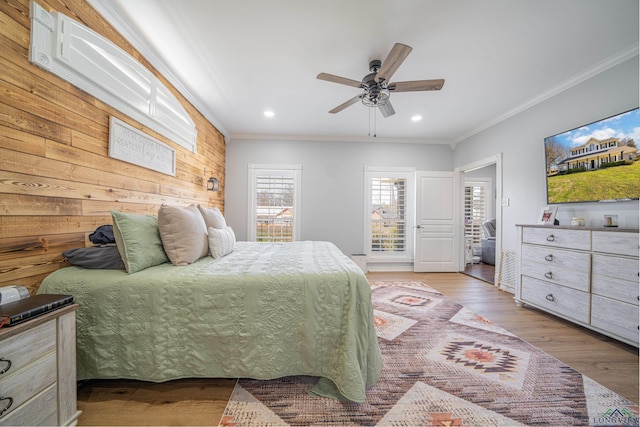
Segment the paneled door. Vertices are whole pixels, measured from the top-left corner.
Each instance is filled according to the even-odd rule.
[[[460,193],[461,172],[416,172],[416,226],[414,272],[459,272],[460,242],[461,218]]]

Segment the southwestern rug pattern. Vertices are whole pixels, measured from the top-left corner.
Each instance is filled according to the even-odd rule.
[[[527,425],[563,426],[576,425],[638,425],[638,406],[562,363],[558,360],[420,282],[372,282],[375,322],[384,363],[382,373],[377,383],[367,391],[367,400],[360,404],[310,396],[307,392],[315,384],[316,378],[298,376],[266,381],[242,379],[236,384],[220,423],[224,426],[345,425],[436,426],[504,426]]]

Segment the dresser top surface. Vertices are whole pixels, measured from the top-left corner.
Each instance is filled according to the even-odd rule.
[[[638,233],[639,229],[624,228],[614,227],[595,227],[559,225],[530,224],[516,224],[516,228],[517,227],[540,228],[552,230],[564,229],[573,230],[603,231],[612,232],[621,232]]]

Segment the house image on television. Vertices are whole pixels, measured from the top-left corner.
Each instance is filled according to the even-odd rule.
[[[633,161],[636,159],[638,150],[635,146],[621,145],[619,138],[608,138],[603,140],[599,140],[595,138],[590,138],[585,144],[572,148],[569,156],[558,163],[558,172],[562,173],[573,169],[582,168],[589,170],[594,170],[599,169],[603,164],[625,161]]]

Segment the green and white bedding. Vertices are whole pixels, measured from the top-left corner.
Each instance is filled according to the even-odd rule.
[[[330,242],[307,242],[261,243],[237,242],[234,252],[217,259],[207,256],[187,266],[162,264],[131,274],[117,270],[91,270],[78,267],[63,268],[49,275],[41,284],[38,293],[72,294],[79,305],[77,316],[77,353],[78,379],[109,378],[135,379],[157,382],[190,377],[212,377],[269,379],[292,375],[307,375],[321,377],[312,392],[318,395],[360,402],[365,400],[365,389],[376,382],[382,366],[382,360],[374,327],[370,285],[356,265]]]

